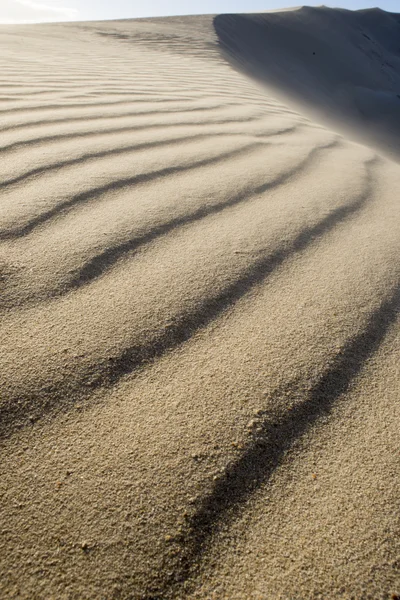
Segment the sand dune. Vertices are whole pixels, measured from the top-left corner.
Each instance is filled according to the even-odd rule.
[[[400,16],[376,10],[355,12],[309,8],[275,13],[0,27],[0,312],[1,366],[0,394],[1,480],[0,597],[5,598],[226,599],[396,598],[400,594],[398,384],[399,378],[400,236],[399,232]]]
[[[215,18],[215,26],[222,49],[238,68],[264,82],[285,101],[298,106],[309,115],[338,129],[347,137],[379,147],[380,151],[397,160],[400,154],[400,123],[399,119],[400,83],[399,79],[400,59],[398,37],[400,14],[388,13],[379,9],[359,11],[333,10],[326,7],[315,8],[304,7],[283,13],[275,12],[258,15],[221,15]]]

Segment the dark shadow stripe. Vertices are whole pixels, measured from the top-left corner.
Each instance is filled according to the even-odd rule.
[[[249,117],[241,118],[233,117],[231,118],[217,119],[212,119],[204,121],[182,121],[178,123],[164,123],[148,124],[129,126],[126,125],[122,127],[101,129],[96,131],[73,132],[62,134],[55,134],[24,140],[17,141],[0,147],[0,154],[5,153],[34,145],[41,145],[45,143],[51,143],[75,139],[100,136],[110,134],[158,129],[176,128],[190,126],[197,127],[238,123],[248,123],[260,120],[260,117]],[[123,115],[119,118],[129,117],[129,115]],[[103,121],[108,117],[102,117]]]
[[[120,379],[178,347],[190,339],[197,332],[204,328],[232,306],[255,287],[265,282],[272,272],[293,256],[302,252],[347,219],[354,217],[367,203],[371,197],[374,182],[372,168],[379,159],[374,159],[366,163],[365,189],[354,201],[347,205],[335,209],[317,224],[306,228],[293,239],[291,243],[258,260],[241,276],[211,297],[206,298],[195,306],[192,311],[177,316],[170,326],[154,333],[148,343],[127,347],[119,354],[95,365],[78,381],[68,381],[69,393],[75,390],[75,398],[91,395],[91,391],[103,387],[110,387],[118,383]],[[25,411],[33,407],[42,411],[38,417],[55,408],[59,410],[65,409],[65,405],[54,407],[62,392],[59,385],[53,389],[50,384],[46,390],[42,389],[40,393],[40,404],[36,393],[31,397],[19,398],[25,409],[20,409],[17,402],[13,400],[4,403],[0,410],[0,435],[8,436],[17,423],[25,425],[24,417]]]
[[[221,104],[210,107],[202,107],[182,108],[174,110],[168,110],[162,111],[158,110],[130,112],[106,115],[91,116],[90,114],[73,117],[74,116],[57,119],[46,119],[35,121],[19,123],[0,128],[0,133],[22,129],[44,125],[56,125],[68,123],[90,122],[107,119],[118,119],[125,117],[162,116],[174,115],[183,113],[184,114],[194,112],[203,113],[226,108],[227,104]]]
[[[109,192],[113,192],[166,177],[172,175],[197,169],[204,166],[225,161],[245,153],[254,148],[265,145],[265,142],[253,142],[242,146],[239,148],[222,154],[185,165],[169,167],[155,171],[139,174],[135,176],[115,180],[103,185],[78,194],[36,217],[23,226],[12,230],[0,232],[0,240],[13,239],[27,235],[37,227],[44,224],[57,217],[78,206],[97,199],[105,194]]]
[[[266,484],[281,462],[286,452],[321,418],[329,415],[336,401],[349,390],[354,379],[359,375],[367,360],[371,358],[381,345],[390,327],[397,318],[400,307],[400,285],[394,290],[370,316],[364,329],[344,345],[330,365],[303,400],[289,410],[274,419],[270,418],[262,424],[250,443],[238,459],[227,467],[225,474],[217,480],[209,495],[203,499],[188,523],[187,528],[180,541],[181,552],[178,565],[159,595],[146,596],[147,600],[151,598],[181,597],[182,584],[197,575],[201,567],[201,563],[222,523],[225,527],[238,516],[239,510],[260,487]],[[185,586],[185,593],[191,590]]]
[[[21,106],[3,109],[0,109],[0,116],[20,112],[31,112],[51,110],[79,109],[114,106],[135,104],[136,103],[147,103],[151,104],[156,103],[177,103],[185,100],[186,99],[181,100],[180,98],[170,98],[164,99],[152,97],[142,99],[140,97],[130,100],[125,99],[123,100],[117,100],[106,102],[92,102],[70,103],[44,104],[29,106]],[[193,101],[197,100],[197,98],[192,100]],[[4,100],[1,97],[0,100]],[[186,100],[190,101],[191,99]]]
[[[296,254],[300,253],[332,230],[340,223],[352,217],[363,208],[371,197],[373,184],[373,178],[370,166],[379,159],[373,159],[367,163],[367,173],[364,190],[355,201],[349,204],[332,210],[330,214],[315,225],[307,227],[288,244],[269,255],[258,260],[239,278],[224,288],[216,295],[205,299],[197,305],[193,311],[179,316],[171,326],[157,335],[146,345],[133,346],[125,349],[119,356],[109,361],[98,382],[94,386],[109,385],[114,385],[125,375],[131,372],[141,365],[150,362],[163,355],[166,351],[177,347],[191,338],[197,331],[202,329],[218,317],[256,286],[264,282],[271,273]]]
[[[30,178],[43,175],[69,167],[76,165],[81,165],[92,160],[102,158],[127,154],[135,151],[167,146],[203,139],[210,139],[221,136],[232,137],[258,137],[254,135],[242,133],[218,132],[214,133],[201,133],[164,140],[158,140],[134,144],[130,146],[124,146],[96,152],[91,152],[72,159],[61,161],[32,169],[12,178],[0,183],[0,189],[8,187],[22,182]],[[263,137],[270,137],[293,131],[297,128],[293,126],[281,131],[263,135]]]
[[[339,142],[335,141],[324,146],[313,148],[305,158],[293,169],[278,176],[271,181],[263,184],[254,189],[247,189],[235,196],[213,206],[202,207],[192,213],[177,217],[141,235],[137,235],[127,241],[107,249],[89,261],[72,281],[63,288],[63,294],[87,284],[96,279],[111,268],[114,264],[126,255],[160,237],[168,234],[180,227],[197,222],[208,216],[218,213],[252,199],[274,188],[284,184],[293,177],[299,174],[311,164],[317,154],[336,146]]]

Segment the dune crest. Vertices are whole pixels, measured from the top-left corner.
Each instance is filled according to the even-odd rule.
[[[398,41],[400,34],[400,15],[377,9],[354,11],[324,7],[302,7],[293,11],[242,15],[219,15],[213,21],[223,51],[236,67],[260,81],[290,104],[299,107],[311,116],[349,137],[376,147],[390,157],[400,160],[400,49]]]
[[[191,599],[396,598],[400,591],[398,427],[400,267],[398,130],[399,51],[395,43],[400,16],[381,12],[304,9],[280,13],[208,16],[0,27],[0,524],[0,597],[20,599]]]

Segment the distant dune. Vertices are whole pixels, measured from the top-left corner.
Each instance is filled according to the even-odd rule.
[[[298,10],[251,15],[221,15],[216,17],[215,26],[221,46],[237,66],[274,89],[286,101],[301,108],[330,126],[339,128],[342,134],[363,142],[378,146],[380,150],[398,160],[400,156],[400,45],[399,40],[400,14],[389,13],[379,9],[352,11],[341,9],[303,7]]]
[[[0,27],[0,439],[0,597],[6,599],[230,599],[392,599],[400,598],[399,360],[400,356],[400,16],[375,9],[353,12],[322,7],[259,14],[206,16]]]

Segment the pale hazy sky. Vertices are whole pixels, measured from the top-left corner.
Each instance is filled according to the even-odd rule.
[[[0,0],[0,23],[15,23],[72,20],[92,20],[143,17],[147,16],[206,13],[239,12],[264,10],[302,4],[317,5],[324,3],[329,6],[338,6],[351,9],[366,8],[372,7],[377,5],[386,10],[394,12],[400,12],[400,0],[336,0],[331,1],[317,0],[302,1],[278,0],[151,0],[144,1],[127,0]]]

